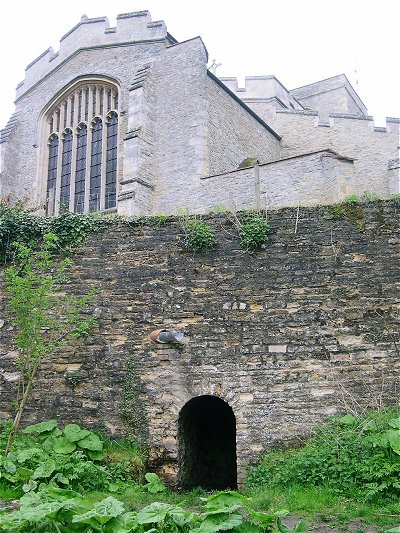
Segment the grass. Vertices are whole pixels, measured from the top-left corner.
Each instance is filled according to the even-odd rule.
[[[352,521],[359,521],[368,525],[374,525],[383,530],[400,524],[400,502],[384,502],[374,503],[362,501],[357,501],[335,494],[331,489],[324,487],[308,487],[290,486],[285,489],[281,487],[262,487],[244,491],[245,495],[253,499],[254,507],[261,510],[267,510],[289,509],[290,513],[301,517],[310,525],[320,522],[326,522],[333,527],[342,526]]]
[[[161,502],[172,504],[181,504],[186,508],[193,510],[199,509],[202,504],[201,498],[206,497],[207,493],[204,489],[198,488],[188,492],[176,492],[168,489],[161,493],[151,493],[144,490],[141,486],[133,484],[125,484],[125,490],[112,495],[116,498],[124,503],[127,509],[136,511],[154,502]],[[110,495],[109,492],[104,492],[96,491],[89,494],[85,494],[85,498],[88,498],[92,501],[98,501]]]
[[[11,500],[18,499],[21,497],[23,493],[21,489],[10,486],[10,484],[5,481],[0,481],[0,501],[7,501]]]
[[[291,515],[304,519],[312,529],[317,528],[319,523],[326,523],[330,527],[341,530],[347,530],[347,523],[355,521],[360,527],[357,531],[365,531],[363,526],[374,526],[375,530],[384,532],[388,528],[396,526],[400,523],[400,502],[376,503],[357,501],[337,495],[330,489],[326,487],[308,487],[290,486],[285,489],[281,487],[267,487],[266,486],[243,490],[243,494],[253,500],[253,506],[256,510],[273,512],[279,510],[288,509]],[[187,509],[198,512],[202,503],[201,498],[207,497],[207,492],[200,488],[187,492],[175,492],[171,490],[155,494],[145,491],[139,485],[126,483],[124,490],[112,495],[124,503],[126,510],[137,511],[155,501],[160,501],[171,504],[181,504]],[[20,492],[7,486],[4,482],[0,482],[0,499],[5,501],[17,499],[21,496]],[[109,492],[94,491],[85,494],[85,500],[90,504],[109,496]]]

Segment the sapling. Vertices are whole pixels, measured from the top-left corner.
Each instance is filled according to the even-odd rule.
[[[58,245],[56,236],[50,233],[45,235],[41,246],[36,251],[23,243],[14,243],[15,253],[14,264],[5,269],[5,283],[12,315],[12,321],[17,333],[15,341],[19,354],[17,364],[20,374],[16,403],[17,411],[11,427],[4,454],[9,453],[20,424],[37,372],[43,360],[48,357],[58,348],[87,333],[96,319],[92,316],[83,317],[82,312],[93,297],[93,290],[81,297],[66,295],[61,289],[66,279],[67,271],[72,267],[72,261],[68,258],[57,261],[54,252]]]

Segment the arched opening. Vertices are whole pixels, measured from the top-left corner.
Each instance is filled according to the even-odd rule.
[[[218,397],[205,395],[193,398],[185,404],[180,413],[178,431],[179,453],[179,470],[180,486],[187,491],[198,486],[210,490],[233,489],[237,487],[236,442],[236,422],[234,414],[230,406]]]

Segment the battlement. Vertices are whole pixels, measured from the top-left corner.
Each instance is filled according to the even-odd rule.
[[[56,53],[51,47],[46,50],[25,68],[25,79],[17,87],[16,96],[17,100],[28,90],[50,72],[67,59],[81,49],[86,48],[106,46],[114,46],[122,43],[159,40],[167,38],[166,24],[162,21],[151,21],[151,16],[147,10],[117,15],[116,27],[110,27],[108,17],[89,18],[84,14],[79,22],[60,39],[60,49]]]
[[[264,101],[274,99],[278,100],[285,108],[302,109],[304,108],[292,97],[290,93],[278,79],[272,75],[265,76],[251,76],[245,78],[245,86],[240,88],[237,78],[233,77],[219,78],[223,83],[240,98],[245,101],[263,100]]]
[[[385,126],[375,126],[374,117],[370,115],[362,116],[356,114],[344,113],[330,113],[322,119],[319,115],[318,111],[309,110],[281,109],[276,109],[276,113],[280,115],[289,115],[294,116],[298,115],[311,117],[315,117],[315,126],[320,126],[329,127],[340,124],[344,121],[356,121],[360,124],[365,124],[365,128],[371,131],[381,133],[389,133],[394,131],[397,132],[400,130],[400,118],[386,117]]]

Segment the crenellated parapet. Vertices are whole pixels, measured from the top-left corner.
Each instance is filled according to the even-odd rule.
[[[244,87],[240,87],[236,77],[219,78],[223,83],[240,98],[246,102],[256,102],[263,101],[268,102],[275,101],[274,107],[278,107],[296,109],[304,109],[277,78],[271,74],[267,76],[255,76],[245,77],[245,83]]]
[[[54,52],[53,48],[49,48],[27,66],[25,70],[25,79],[17,86],[16,95],[17,100],[28,90],[45,76],[56,68],[62,63],[80,50],[94,47],[117,46],[126,43],[160,40],[167,38],[167,30],[164,21],[152,21],[148,10],[117,15],[116,27],[110,27],[107,17],[89,18],[84,14],[79,23],[75,26],[60,39],[60,48],[58,52]]]

